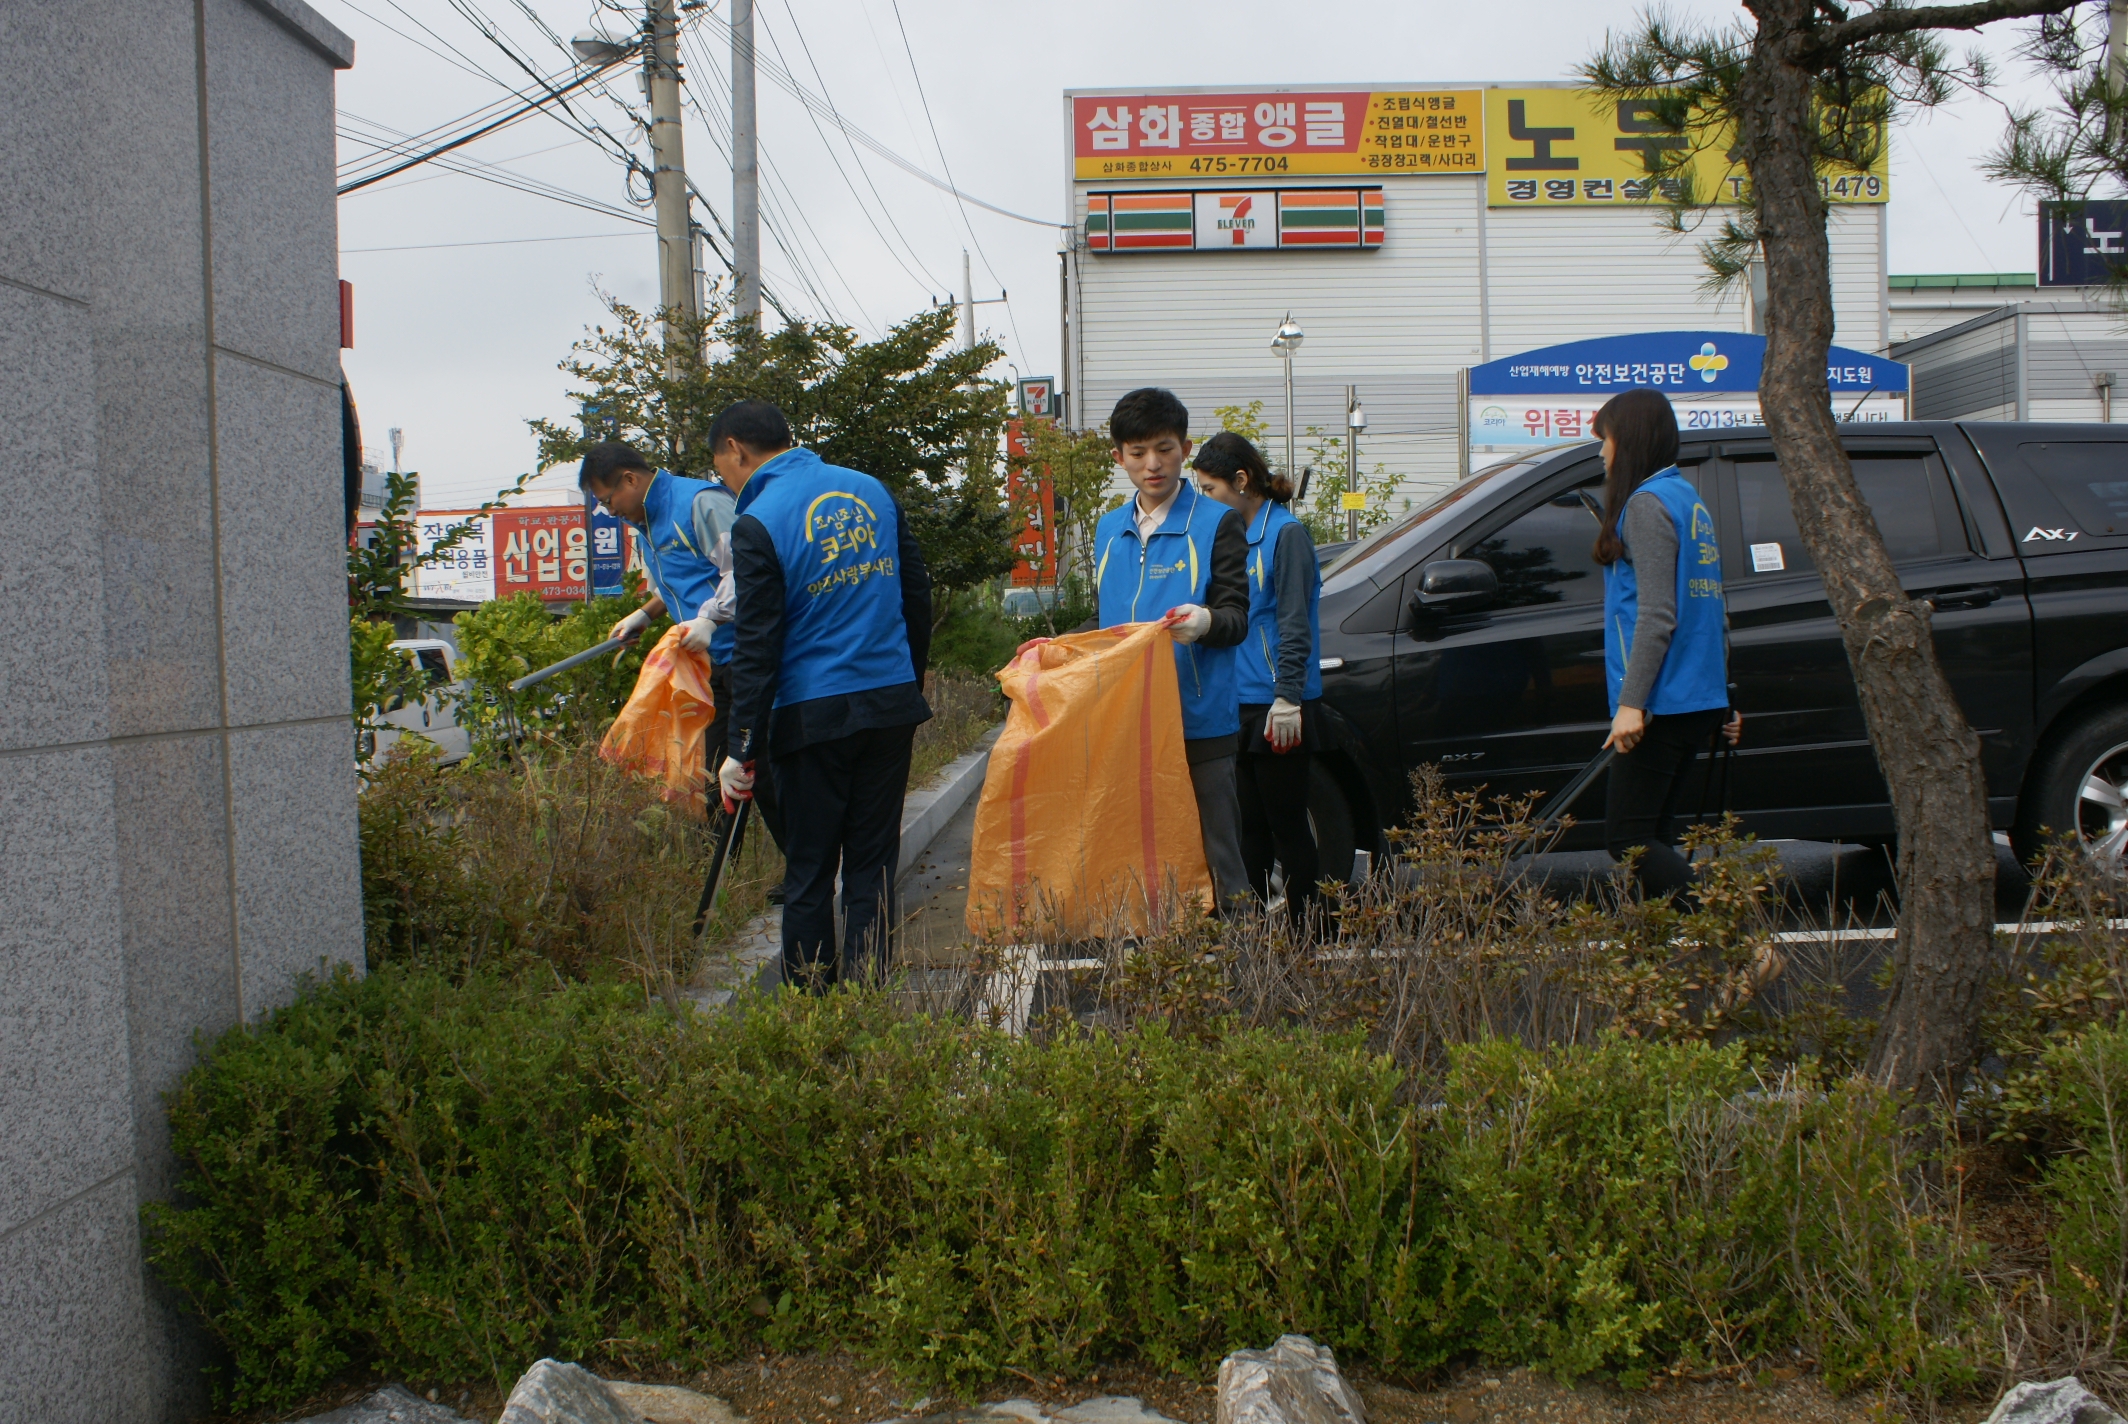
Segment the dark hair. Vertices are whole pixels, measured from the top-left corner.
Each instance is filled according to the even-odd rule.
[[[1164,388],[1146,387],[1127,392],[1116,404],[1109,419],[1112,444],[1119,447],[1126,442],[1148,441],[1170,433],[1180,439],[1187,439],[1189,415],[1185,406],[1172,391]]]
[[[1249,440],[1234,431],[1222,431],[1208,438],[1199,448],[1192,462],[1192,469],[1233,485],[1246,476],[1246,489],[1283,505],[1294,497],[1294,486],[1289,478],[1272,472],[1261,454]]]
[[[621,471],[634,469],[654,474],[655,467],[633,447],[620,441],[605,441],[593,445],[584,455],[579,472],[579,488],[583,490],[606,489],[614,486]]]
[[[1606,402],[1591,422],[1591,433],[1614,442],[1613,458],[1603,484],[1603,512],[1592,556],[1601,564],[1611,565],[1624,556],[1624,545],[1617,532],[1626,502],[1650,476],[1675,464],[1679,450],[1679,437],[1675,414],[1668,398],[1658,390],[1643,388],[1624,391]]]
[[[709,432],[709,445],[712,452],[720,449],[726,438],[734,439],[754,453],[782,451],[793,444],[789,426],[782,412],[771,402],[749,398],[729,405],[716,417]]]

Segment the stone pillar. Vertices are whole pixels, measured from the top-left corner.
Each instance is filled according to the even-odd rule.
[[[194,1037],[262,1019],[323,967],[363,962],[345,619],[334,176],[334,71],[352,64],[353,43],[299,0],[106,0],[92,5],[0,4],[0,1320],[0,1419],[89,1424],[183,1419],[199,1404],[200,1344],[141,1263],[138,1208],[174,1181],[160,1096],[195,1059]]]

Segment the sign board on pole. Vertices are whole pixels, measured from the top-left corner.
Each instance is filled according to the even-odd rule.
[[[587,495],[585,513],[590,532],[590,576],[592,597],[617,597],[624,594],[627,562],[627,531],[623,521],[599,507],[595,499]]]
[[[494,597],[495,580],[490,561],[490,517],[479,511],[420,511],[416,516],[417,554],[426,555],[462,525],[465,531],[455,544],[434,562],[421,564],[415,571],[410,591],[418,597],[480,603]]]
[[[1107,93],[1073,95],[1074,166],[1077,179],[1144,178],[1277,178],[1294,175],[1477,173],[1486,166],[1478,90]]]
[[[2090,200],[2075,202],[2042,201],[2039,206],[2039,286],[2107,285],[2128,269],[2128,248],[2123,239],[2128,230],[2128,200]]]
[[[590,568],[582,507],[537,506],[499,511],[493,516],[492,540],[495,547],[493,596],[508,599],[528,591],[551,603],[583,600]]]
[[[1470,368],[1467,437],[1470,446],[1497,450],[1546,446],[1591,438],[1588,422],[1612,395],[1631,388],[1658,388],[1671,398],[1682,434],[1763,430],[1757,391],[1766,342],[1763,336],[1731,332],[1681,331],[1636,334],[1556,345]],[[1841,420],[1882,422],[1907,418],[1908,367],[1883,357],[1836,346],[1830,349],[1827,375],[1836,413]]]
[[[1016,561],[1009,580],[1013,586],[1047,586],[1058,582],[1055,561],[1055,503],[1053,482],[1046,468],[1039,472],[1017,465],[1008,465],[1005,489],[1008,505],[1020,527],[1012,540]],[[1012,420],[1007,425],[1008,449],[1022,460],[1031,453],[1021,420]]]
[[[1056,385],[1054,377],[1021,378],[1017,383],[1017,403],[1022,416],[1036,418],[1056,418],[1055,401]]]

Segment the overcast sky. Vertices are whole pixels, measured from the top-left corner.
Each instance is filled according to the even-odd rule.
[[[1389,0],[1317,0],[1307,7],[1243,0],[1207,5],[1121,0],[1039,5],[1010,1],[756,0],[760,58],[828,97],[849,122],[915,165],[994,205],[1041,220],[1062,220],[1068,203],[1061,92],[1072,87],[1442,83],[1563,79],[1638,8],[1629,0],[1497,0],[1483,7]],[[388,456],[387,428],[405,430],[405,467],[422,470],[428,506],[477,502],[532,464],[528,417],[572,415],[558,361],[602,312],[599,290],[644,307],[656,305],[655,238],[604,207],[637,215],[622,160],[565,124],[536,115],[453,154],[582,199],[592,211],[429,164],[340,200],[341,274],[355,284],[357,347],[344,354],[369,449]],[[868,334],[961,287],[962,250],[970,251],[978,297],[1011,296],[977,312],[1022,375],[1055,375],[1060,362],[1057,232],[966,206],[821,125],[765,71],[759,80],[766,280],[794,313],[835,316]],[[356,67],[339,78],[343,166],[369,158],[380,126],[408,135],[451,121],[526,86],[523,72],[475,23],[484,18],[549,75],[568,61],[532,15],[565,40],[595,23],[594,0],[313,0],[357,41]],[[2031,200],[1980,179],[1974,166],[2002,125],[1997,106],[1971,97],[1894,132],[1889,259],[1892,272],[2032,271],[2036,244]],[[686,142],[689,175],[728,221],[729,42],[720,26],[728,0],[685,20]],[[641,106],[632,67],[576,111],[648,157],[623,100]],[[1720,21],[1743,14],[1740,7],[1703,0],[1675,8]],[[1998,25],[1981,42],[2007,56],[2017,32]],[[617,33],[635,21],[609,0],[603,26]]]

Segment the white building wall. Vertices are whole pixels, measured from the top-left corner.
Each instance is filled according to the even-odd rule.
[[[1457,372],[1465,367],[1563,341],[1664,329],[1748,329],[1742,294],[1707,295],[1698,234],[1674,235],[1648,208],[1486,209],[1482,176],[1384,180],[1385,243],[1372,252],[1075,253],[1074,349],[1067,381],[1074,424],[1099,425],[1119,395],[1143,384],[1168,385],[1186,402],[1200,434],[1218,429],[1214,407],[1263,400],[1273,461],[1283,461],[1284,421],[1283,367],[1269,340],[1289,310],[1307,336],[1293,367],[1300,460],[1307,461],[1307,427],[1342,434],[1345,385],[1356,385],[1370,421],[1360,446],[1362,467],[1387,466],[1402,498],[1414,499],[1455,479],[1458,447]],[[1881,206],[1835,208],[1830,229],[1837,342],[1869,351],[1884,347]],[[1082,234],[1087,192],[1123,190],[1117,183],[1074,185],[1074,218]]]

